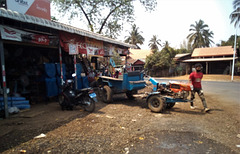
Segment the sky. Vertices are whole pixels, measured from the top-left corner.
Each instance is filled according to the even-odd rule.
[[[213,38],[214,44],[212,44],[213,47],[222,40],[227,41],[230,36],[236,34],[236,30],[233,24],[230,24],[229,16],[233,10],[232,4],[233,0],[157,0],[157,7],[155,11],[149,12],[145,12],[145,9],[138,3],[134,2],[135,12],[135,23],[142,35],[145,39],[144,44],[139,46],[143,49],[149,49],[148,45],[151,38],[155,35],[164,43],[166,41],[170,42],[170,47],[179,48],[183,41],[186,40],[187,35],[190,34],[190,25],[201,19],[208,25],[210,30],[214,33]],[[130,30],[131,26],[126,24],[126,25],[118,40],[124,41],[125,36],[127,36]],[[71,25],[80,28],[78,22],[71,22]],[[240,35],[240,30],[238,28],[237,35]],[[80,27],[87,30],[84,26]],[[67,22],[67,21],[61,20],[61,22]],[[54,15],[54,11],[52,11],[52,15]]]

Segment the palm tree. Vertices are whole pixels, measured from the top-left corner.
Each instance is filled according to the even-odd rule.
[[[195,25],[193,24],[190,25],[190,27],[191,27],[189,31],[194,31],[187,36],[189,43],[191,43],[193,49],[198,48],[204,47],[208,47],[214,42],[210,39],[213,38],[213,32],[208,29],[208,25],[203,23],[205,22],[204,21],[200,19],[199,22],[195,21]]]
[[[169,42],[167,41],[165,41],[164,46],[163,44],[164,48],[169,48],[170,46]]]
[[[143,32],[139,32],[139,27],[138,27],[134,24],[133,26],[132,24],[132,29],[130,33],[129,31],[129,35],[131,36],[126,37],[126,38],[125,42],[131,44],[136,45],[139,50],[141,48],[136,44],[138,44],[142,45],[145,39],[143,37],[140,33],[141,33]]]
[[[205,40],[205,44],[208,48],[211,44],[211,43],[215,43],[210,39],[213,38],[214,33],[208,29],[209,30],[204,31]]]
[[[233,2],[233,6],[234,10],[230,15],[231,23],[234,23],[235,28],[240,27],[240,0],[234,0]]]
[[[158,49],[158,45],[161,46],[162,46],[160,42],[162,41],[156,37],[158,36],[154,35],[153,36],[149,42],[148,46],[149,46],[152,52],[155,53],[157,52],[159,48]]]

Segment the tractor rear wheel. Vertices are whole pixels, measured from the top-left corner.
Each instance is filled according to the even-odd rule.
[[[158,113],[163,111],[165,106],[164,103],[164,102],[163,98],[157,95],[153,95],[155,96],[151,96],[148,100],[147,103],[148,101],[148,107],[152,110],[150,111],[154,112]]]

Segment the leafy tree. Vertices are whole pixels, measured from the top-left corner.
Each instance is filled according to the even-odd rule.
[[[76,17],[81,21],[85,21],[92,32],[96,31],[101,34],[103,33],[112,37],[113,38],[117,38],[115,37],[119,34],[115,32],[120,32],[122,29],[123,23],[127,23],[135,21],[134,20],[134,3],[136,0],[51,0],[58,10],[58,11],[64,15],[70,13],[69,19],[72,19]],[[154,10],[157,4],[157,0],[138,0],[141,4],[145,7],[146,11],[150,11]]]
[[[220,44],[217,44],[217,46],[230,46],[234,47],[235,35],[231,35],[227,41],[223,41],[222,39]],[[239,42],[240,44],[240,36],[237,36],[237,42]]]
[[[51,16],[51,20],[54,21],[58,21],[58,20],[55,16]]]
[[[172,61],[175,56],[177,53],[174,49],[169,46],[169,44],[167,44],[161,51],[162,55],[169,55],[168,58],[169,59],[165,59],[170,63],[168,64],[172,64],[173,61]],[[169,42],[167,41],[166,41],[167,43]]]
[[[208,47],[214,42],[210,39],[213,38],[213,32],[208,29],[207,30],[208,26],[209,25],[204,24],[204,21],[200,19],[198,22],[196,20],[195,24],[196,25],[192,24],[189,26],[191,27],[189,31],[192,31],[192,33],[191,33],[187,36],[189,43],[191,43],[193,49],[198,48],[204,47]]]
[[[115,63],[115,65],[121,65],[122,62],[121,57],[115,50],[113,53],[113,57],[112,57]]]
[[[138,27],[134,24],[133,26],[132,24],[132,29],[129,33],[129,35],[130,36],[126,37],[125,42],[128,43],[135,45],[140,49],[140,47],[136,44],[138,44],[142,45],[145,39],[143,37],[140,33],[141,33],[143,32],[139,32],[139,27]]]
[[[158,46],[162,46],[160,42],[162,41],[156,37],[158,36],[154,35],[153,36],[149,42],[149,44],[148,45],[153,53],[157,52],[159,50]]]
[[[186,43],[185,39],[180,45],[180,49],[186,49],[188,51],[192,51],[192,49],[191,44],[187,41]]]
[[[233,3],[233,7],[234,11],[230,14],[231,23],[234,23],[234,26],[237,27],[235,28],[240,27],[240,0],[234,0]]]
[[[177,53],[178,52],[169,46],[166,46],[159,52],[154,53],[148,56],[147,56],[144,68],[150,71],[154,74],[160,70],[164,70],[174,68],[175,64],[173,60],[173,59]]]
[[[190,53],[190,52],[191,51],[184,48],[180,48],[182,49],[177,49],[175,50],[177,54]]]
[[[205,40],[204,39],[206,47],[210,47],[211,43],[212,43],[214,42],[210,39],[213,38],[214,33],[208,29],[209,30],[207,30],[203,32]]]
[[[164,46],[163,44],[164,48],[169,48],[170,47],[170,43],[167,41],[165,41]]]

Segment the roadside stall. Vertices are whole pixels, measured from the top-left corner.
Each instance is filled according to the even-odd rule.
[[[75,80],[76,88],[79,89],[84,88],[88,86],[93,82],[97,80],[99,76],[105,75],[108,76],[113,76],[114,72],[114,68],[115,64],[113,59],[110,57],[112,57],[114,52],[122,56],[127,56],[128,50],[128,48],[124,47],[119,47],[115,45],[105,42],[101,40],[98,40],[91,38],[65,32],[60,32],[60,43],[62,48],[63,46],[63,50],[72,55],[72,56],[74,63],[74,71],[76,75]]]
[[[56,82],[55,75],[56,75],[56,71],[52,71],[49,64],[52,63],[55,70],[55,65],[58,61],[58,36],[44,33],[32,32],[28,30],[19,29],[4,25],[0,25],[1,39],[2,48],[1,49],[2,57],[1,61],[2,65],[5,69],[4,73],[5,77],[5,84],[2,85],[8,85],[8,96],[10,96],[8,102],[8,106],[12,107],[16,107],[19,109],[30,109],[30,103],[36,102],[39,98],[40,95],[44,95],[45,88],[42,83],[46,80],[46,76],[51,77],[51,81]],[[46,84],[46,86],[51,86],[52,90],[47,91],[47,95],[57,95],[57,88],[50,84]],[[3,107],[3,103],[1,103],[1,110]],[[6,75],[9,78],[6,81]],[[5,60],[5,64],[3,63],[3,59]],[[45,68],[49,67],[49,69]]]
[[[10,96],[20,96],[25,98],[21,101],[29,102],[23,106],[29,108],[30,103],[34,103],[34,100],[39,101],[39,96],[45,96],[46,99],[58,95],[59,91],[59,85],[61,81],[69,77],[74,71],[81,75],[85,73],[85,80],[88,80],[88,73],[91,69],[91,64],[87,59],[88,56],[97,57],[101,58],[105,56],[104,44],[106,43],[110,45],[117,46],[126,51],[131,45],[105,37],[101,35],[60,23],[11,11],[0,7],[0,23],[1,29],[0,49],[1,61],[1,82],[2,80],[1,89],[1,111],[4,112],[2,117],[8,117],[8,107]],[[72,35],[76,35],[81,41],[73,41],[70,36],[67,40],[62,40],[62,31]],[[75,52],[74,56],[68,53],[69,51],[69,46],[71,51]],[[99,65],[94,64],[94,68],[99,68]],[[11,108],[12,102],[11,99],[10,106]]]

